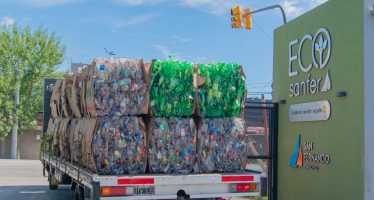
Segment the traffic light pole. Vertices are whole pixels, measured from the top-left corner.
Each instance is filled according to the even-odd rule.
[[[283,19],[284,24],[288,23],[287,22],[286,16],[283,8],[279,5],[274,5],[270,6],[256,10],[255,10],[250,13],[247,14],[252,14],[268,10],[275,9],[280,9],[282,13]]]

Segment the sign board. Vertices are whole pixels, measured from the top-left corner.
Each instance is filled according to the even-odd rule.
[[[324,121],[329,119],[331,114],[331,109],[329,101],[325,100],[321,101],[319,101],[306,103],[298,104],[291,105],[289,109],[289,118],[291,122],[296,122],[317,121]]]
[[[374,199],[374,195],[365,197],[365,191],[367,180],[374,180],[373,172],[374,158],[364,149],[372,147],[374,139],[369,139],[374,131],[365,133],[373,126],[373,120],[367,121],[365,117],[374,111],[373,107],[365,107],[374,100],[365,98],[372,94],[373,72],[366,73],[366,69],[373,69],[372,58],[373,52],[364,50],[371,47],[373,43],[363,39],[367,37],[373,39],[373,34],[364,32],[364,18],[368,20],[370,30],[374,31],[374,18],[366,13],[372,8],[373,0],[369,4],[364,0],[346,1],[330,0],[322,5],[276,29],[274,35],[273,102],[278,103],[278,113],[277,190],[277,200],[284,200],[347,199],[368,200]],[[340,91],[345,91],[347,95],[339,95]],[[364,91],[370,89],[370,94]],[[373,162],[367,162],[368,157]],[[371,172],[366,174],[365,169]],[[299,143],[298,134],[301,138]]]

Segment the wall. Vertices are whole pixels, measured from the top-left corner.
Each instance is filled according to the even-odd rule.
[[[314,200],[318,199],[325,200],[364,200],[364,169],[365,165],[364,152],[364,89],[363,14],[363,0],[331,0],[326,3],[277,29],[274,36],[274,62],[273,101],[277,102],[283,98],[287,102],[279,105],[278,194],[278,200]],[[289,77],[289,43],[297,38],[301,40],[305,34],[315,35],[320,28],[326,28],[330,32],[332,45],[330,59],[325,68],[319,69],[313,66],[310,72],[306,73],[301,71],[297,60],[292,62],[292,71],[299,70],[299,76]],[[331,117],[326,121],[300,122],[290,122],[289,109],[292,104],[320,101],[327,100],[331,103]],[[294,97],[290,98],[290,84],[307,80],[309,73],[311,79],[319,77],[325,78],[328,70],[331,77],[331,91]],[[303,153],[303,166],[298,168],[290,167],[290,160],[294,152],[299,133],[301,137],[301,142]],[[327,154],[331,158],[329,164],[305,162],[305,152],[311,152],[317,154]],[[312,42],[308,40],[303,47],[302,56],[304,66],[312,62]],[[305,142],[313,142],[313,151],[307,151],[303,146]],[[347,91],[348,97],[336,97],[338,91]],[[299,45],[294,45],[291,54],[294,55],[298,53]],[[306,169],[309,165],[318,166],[319,170]]]
[[[37,137],[40,133],[40,131],[32,130],[23,130],[21,134],[18,135],[18,150],[17,154],[19,159],[30,159],[35,160],[39,159],[41,140],[38,140]],[[0,158],[3,159],[8,159],[12,156],[10,156],[11,152],[10,153],[11,147],[11,135],[9,135],[3,140],[5,141],[0,141]]]
[[[374,16],[370,13],[373,8],[374,0],[365,0],[364,7],[364,44],[365,58],[364,62],[365,68],[365,78],[364,76],[365,84],[365,153],[365,200],[374,200],[374,157],[372,153],[374,150],[374,129],[373,125],[374,119],[374,80],[372,76],[374,75],[374,61],[373,57],[374,53]]]

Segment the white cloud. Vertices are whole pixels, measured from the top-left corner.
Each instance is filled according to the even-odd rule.
[[[170,37],[172,38],[172,39],[176,41],[185,43],[188,42],[195,40],[191,38],[185,38],[174,35]]]
[[[12,18],[8,16],[4,16],[6,17],[3,17],[0,23],[0,25],[10,26],[16,23],[15,19]]]
[[[310,0],[310,7],[313,8],[314,8],[328,1],[326,0]]]
[[[141,5],[145,4],[150,5],[155,5],[163,2],[166,0],[115,0],[115,2],[127,5]]]
[[[328,1],[329,0],[282,0],[280,3],[280,4],[284,9],[286,13],[287,17],[291,19],[296,17]]]
[[[293,18],[302,14],[306,11],[305,10],[300,3],[300,0],[285,0],[280,3],[280,4],[283,8],[285,12],[287,17]]]
[[[117,28],[122,28],[138,24],[143,23],[152,19],[153,18],[158,16],[158,14],[152,13],[148,13],[150,14],[145,14],[136,16],[132,18],[126,20],[120,19],[114,20],[114,26]]]
[[[15,2],[19,3],[20,4],[25,4],[37,7],[48,7],[58,5],[64,4],[77,2],[81,0],[16,0]]]
[[[154,44],[150,45],[156,49],[161,52],[165,59],[169,59],[169,56],[171,56],[175,58],[177,60],[182,60],[180,56],[179,57],[179,53],[175,53],[170,51],[169,48],[164,45]]]
[[[219,15],[221,15],[227,12],[229,12],[229,10],[232,6],[238,4],[234,2],[229,0],[114,0],[115,2],[126,5],[138,6],[139,5],[155,5],[167,2],[171,4],[175,3],[180,5],[181,6],[196,8],[212,14]]]
[[[238,4],[234,2],[227,0],[180,0],[182,5],[189,7],[198,8],[215,15],[221,15],[225,13],[229,12],[230,8]]]

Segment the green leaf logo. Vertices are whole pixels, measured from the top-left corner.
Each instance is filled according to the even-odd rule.
[[[324,39],[322,35],[320,35],[318,43],[316,41],[315,46],[316,51],[319,53],[319,65],[321,66],[323,63],[323,53],[327,46],[327,42],[329,41],[325,40]]]
[[[331,55],[332,45],[331,41],[331,36],[329,32],[326,28],[320,28],[316,33],[314,38],[313,39],[312,53],[313,63],[316,68],[323,69],[328,63]]]

